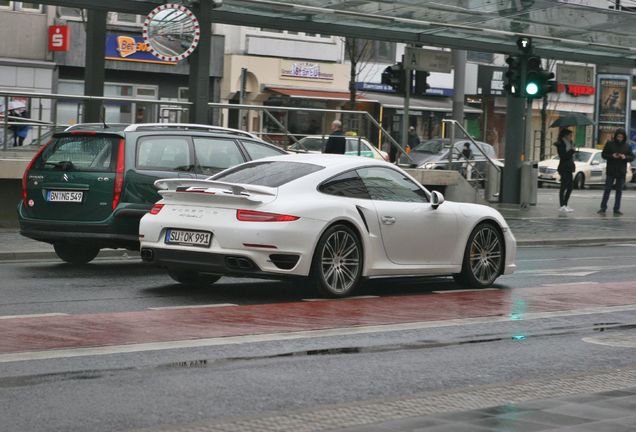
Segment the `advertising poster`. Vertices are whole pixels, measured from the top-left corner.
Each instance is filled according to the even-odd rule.
[[[105,58],[108,60],[127,61],[166,64],[176,64],[176,62],[162,60],[154,56],[151,52],[149,47],[142,37],[138,36],[126,36],[122,35],[108,34],[106,37],[106,49]]]
[[[629,130],[631,106],[631,83],[632,77],[628,75],[609,75],[599,74],[597,77],[596,118],[596,132],[595,134],[597,147],[602,148],[608,139],[612,138],[615,131],[619,128],[623,128]]]

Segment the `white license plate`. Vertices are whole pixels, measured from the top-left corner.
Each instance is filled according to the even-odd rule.
[[[83,198],[83,192],[79,191],[47,191],[47,201],[52,202],[82,202]]]
[[[165,236],[165,243],[169,244],[173,244],[208,247],[211,242],[212,235],[210,232],[167,229]]]

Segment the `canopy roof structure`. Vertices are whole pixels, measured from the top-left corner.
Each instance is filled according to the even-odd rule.
[[[287,0],[199,0],[213,9],[212,20],[219,23],[401,42],[432,46],[509,54],[517,53],[516,39],[521,36],[532,37],[535,53],[543,57],[582,62],[630,67],[636,67],[636,13],[604,9],[554,0]],[[146,14],[154,7],[165,2],[154,0],[110,0],[106,2],[96,2],[89,0],[44,0],[39,3],[142,14]]]

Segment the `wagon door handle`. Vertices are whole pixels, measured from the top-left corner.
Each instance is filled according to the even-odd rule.
[[[382,223],[387,225],[391,225],[395,223],[396,221],[395,217],[389,216],[382,216]]]

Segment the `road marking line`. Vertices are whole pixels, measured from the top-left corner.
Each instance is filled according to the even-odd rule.
[[[27,318],[51,317],[58,316],[67,316],[70,314],[62,313],[44,313],[40,314],[32,314],[18,315],[0,316],[0,320],[18,319]]]
[[[68,358],[103,355],[121,354],[176,349],[197,348],[250,343],[347,336],[364,334],[425,329],[430,328],[485,324],[514,321],[509,317],[494,316],[486,317],[396,324],[354,327],[267,334],[221,337],[163,342],[145,343],[86,348],[60,349],[55,350],[0,354],[0,363]],[[522,314],[518,320],[531,320],[558,317],[636,311],[636,304],[619,306],[588,308],[573,310]]]
[[[448,290],[432,291],[433,293],[440,294],[448,294],[457,293],[472,292],[493,291],[498,291],[501,289],[495,288],[486,288],[478,289],[480,288],[476,289],[468,289]]]
[[[173,306],[159,307],[151,307],[146,309],[151,310],[172,310],[184,309],[207,308],[225,307],[234,306],[238,306],[237,304],[225,303],[221,303],[219,304],[196,305]]]
[[[354,296],[343,298],[338,299],[328,298],[312,298],[302,299],[302,301],[309,302],[329,301],[340,300],[364,299],[380,298],[379,297],[381,296],[367,295],[362,295],[360,296]]]
[[[540,286],[547,287],[558,287],[562,286],[583,285],[599,285],[599,282],[589,281],[583,281],[581,282],[573,282],[567,283],[569,282],[561,283],[555,283],[543,284]]]

